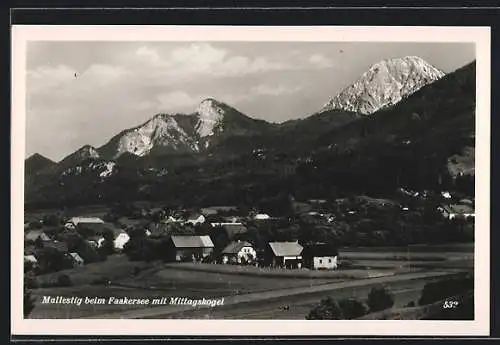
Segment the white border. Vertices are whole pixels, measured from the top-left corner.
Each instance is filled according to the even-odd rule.
[[[380,26],[304,27],[151,26],[31,26],[13,25],[12,30],[12,94],[11,227],[12,270],[11,277],[11,331],[13,335],[212,335],[274,336],[312,335],[403,336],[475,336],[488,335],[490,323],[490,248],[489,244],[490,228],[490,88],[490,27],[384,27]],[[407,42],[470,42],[476,44],[476,97],[476,172],[476,187],[475,306],[475,321],[407,321],[401,320],[361,321],[232,320],[52,320],[22,319],[23,253],[25,118],[25,87],[26,43],[30,40],[66,41],[266,41]]]

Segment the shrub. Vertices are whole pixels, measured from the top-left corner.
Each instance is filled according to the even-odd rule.
[[[367,312],[367,308],[365,304],[353,298],[346,299],[342,299],[338,303],[342,313],[343,319],[353,319],[358,318],[364,316]]]
[[[320,302],[316,307],[312,309],[306,317],[306,319],[311,320],[337,320],[342,319],[342,314],[341,309],[339,305],[335,300],[330,297],[327,297]]]
[[[415,302],[413,301],[411,301],[404,306],[407,308],[415,307]]]
[[[70,277],[68,275],[64,274],[58,276],[56,286],[63,287],[72,286],[73,284]]]
[[[373,287],[368,296],[368,300],[367,302],[370,312],[376,312],[391,308],[394,304],[394,298],[391,292],[385,287]]]
[[[430,282],[425,285],[422,291],[421,297],[418,302],[419,305],[423,305],[430,304],[467,291],[473,289],[474,285],[474,279],[470,276],[462,276],[460,277],[456,277],[443,279],[436,282]]]

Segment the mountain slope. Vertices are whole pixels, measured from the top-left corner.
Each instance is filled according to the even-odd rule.
[[[36,153],[28,157],[25,161],[25,173],[26,175],[30,175],[51,167],[55,165],[56,163],[48,158],[44,157],[44,156],[37,153]]]
[[[431,84],[424,87],[393,107],[380,110],[368,117],[364,117],[328,133],[317,140],[313,162],[314,169],[308,165],[303,166],[301,181],[325,181],[329,180],[342,181],[337,187],[346,191],[381,193],[390,192],[401,186],[409,186],[418,190],[448,187],[452,177],[461,174],[455,170],[461,165],[457,164],[450,167],[450,160],[460,163],[457,157],[466,154],[467,158],[463,173],[473,174],[473,168],[475,137],[475,61]]]
[[[115,159],[125,153],[130,153],[142,157],[150,155],[197,153],[203,152],[223,138],[229,136],[242,136],[257,133],[268,128],[272,125],[262,120],[253,119],[224,103],[211,99],[204,99],[194,113],[185,115],[179,114],[174,115],[164,114],[159,114],[139,126],[121,132],[98,150],[102,156],[111,159]]]
[[[444,73],[417,56],[407,56],[407,57],[388,59],[379,62],[371,66],[358,80],[335,96],[323,107],[322,111],[336,109],[340,109],[359,113],[367,115],[385,107],[393,105],[420,89],[420,88],[437,80],[443,77]]]

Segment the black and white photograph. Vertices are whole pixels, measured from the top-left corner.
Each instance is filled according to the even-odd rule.
[[[379,320],[433,322],[456,320],[444,328],[466,332],[460,322],[488,319],[488,277],[478,276],[487,272],[489,256],[489,132],[489,113],[488,88],[489,74],[489,32],[467,27],[456,33],[449,28],[433,29],[404,28],[415,35],[403,35],[400,29],[358,31],[332,27],[329,35],[301,29],[297,36],[279,28],[258,31],[229,28],[224,33],[200,27],[192,36],[167,27],[157,34],[120,35],[119,28],[100,31],[31,28],[18,51],[25,55],[13,62],[21,72],[12,76],[20,126],[17,150],[19,218],[12,229],[14,252],[23,274],[17,285],[23,320],[57,323],[59,319],[76,319],[86,322],[120,319],[195,320],[292,320],[305,329],[319,320],[351,320],[351,327]]]

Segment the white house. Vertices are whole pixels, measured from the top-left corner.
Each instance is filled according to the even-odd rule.
[[[324,243],[315,243],[313,244],[305,245],[302,254],[303,258],[304,266],[310,269],[336,269],[338,266],[338,249],[334,246]]]
[[[229,263],[239,264],[246,263],[252,263],[256,260],[257,256],[256,252],[252,245],[248,242],[244,241],[237,241],[231,243],[223,249],[222,254],[222,263],[226,264]]]
[[[255,221],[256,220],[266,220],[270,219],[270,217],[268,214],[260,213],[259,213],[254,216]]]
[[[114,248],[117,249],[121,250],[123,249],[125,244],[130,240],[130,237],[124,230],[120,229],[115,229],[113,230],[114,236]]]

